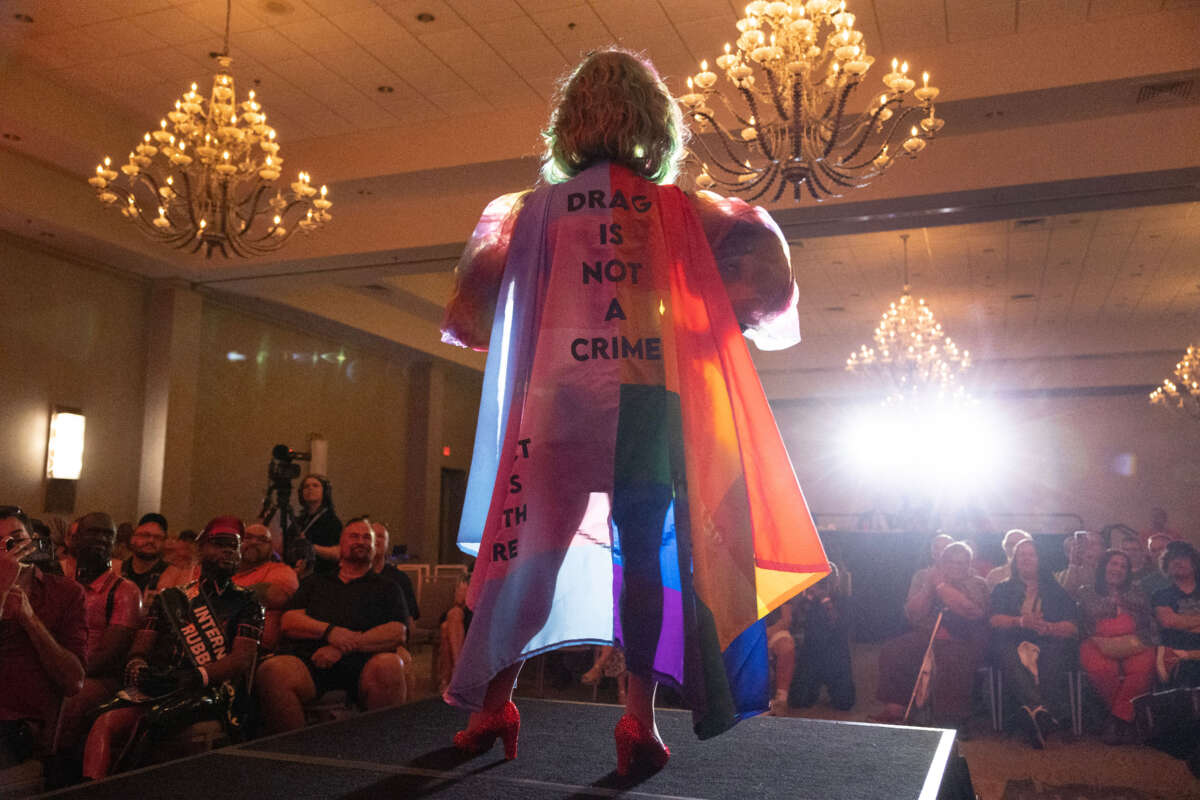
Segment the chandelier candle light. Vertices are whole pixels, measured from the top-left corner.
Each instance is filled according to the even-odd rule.
[[[957,377],[971,366],[969,350],[961,350],[945,333],[922,298],[914,300],[910,292],[907,251],[908,234],[901,234],[904,245],[904,286],[900,300],[889,305],[873,335],[875,347],[863,345],[847,359],[846,369],[851,372],[867,373],[888,386],[887,403],[903,401],[928,392],[935,392],[940,398],[965,399],[965,391],[956,384]]]
[[[867,184],[886,170],[898,156],[915,158],[945,123],[935,115],[933,102],[939,93],[924,72],[920,88],[909,74],[909,65],[895,60],[882,81],[886,89],[859,115],[846,115],[845,107],[852,92],[859,86],[875,59],[867,53],[862,32],[853,29],[855,16],[847,11],[844,0],[811,0],[793,3],[756,0],[745,7],[746,16],[737,22],[736,52],[728,43],[716,62],[734,89],[728,95],[717,91],[718,77],[704,60],[699,73],[688,79],[688,92],[679,98],[686,114],[698,123],[701,133],[711,132],[715,144],[698,135],[691,152],[703,165],[695,183],[703,190],[717,185],[755,200],[769,195],[777,201],[790,184],[795,201],[800,201],[802,185],[818,201]],[[717,94],[737,124],[729,128],[720,123],[708,102]],[[916,105],[904,105],[907,97],[915,98]]]
[[[1173,373],[1174,379],[1167,378],[1149,394],[1149,403],[1160,405],[1180,411],[1194,419],[1200,420],[1200,345],[1189,345],[1181,361],[1177,362]]]
[[[107,155],[88,182],[96,189],[99,201],[120,208],[122,215],[154,240],[195,253],[203,247],[208,258],[218,248],[223,255],[256,256],[279,249],[296,230],[311,232],[331,219],[327,186],[312,187],[310,176],[302,170],[287,192],[274,186],[282,173],[283,160],[275,131],[252,90],[241,104],[237,102],[229,54],[229,29],[231,0],[227,4],[224,48],[206,106],[195,82],[154,130],[146,133],[117,173]]]

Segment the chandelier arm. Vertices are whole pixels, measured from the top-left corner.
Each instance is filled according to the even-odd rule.
[[[855,188],[860,185],[855,182],[855,177],[850,174],[841,172],[824,161],[818,161],[817,165],[830,181],[847,188]]]
[[[791,121],[791,133],[790,138],[792,146],[792,160],[800,160],[802,155],[802,141],[804,120],[802,98],[802,87],[800,81],[793,81],[792,92],[793,115]]]
[[[714,129],[726,153],[732,162],[741,165],[741,161],[734,153],[730,146],[734,139],[725,132],[709,114],[698,113],[694,116],[699,116],[705,119]],[[717,167],[732,175],[749,174],[744,168],[741,172],[729,168],[722,164],[714,151],[702,137],[696,137]]]
[[[772,202],[778,202],[781,198],[789,183],[787,180],[780,180],[778,183],[778,187],[771,201]]]
[[[806,184],[816,200],[823,200],[824,198],[818,196],[814,191],[814,187],[828,197],[841,197],[823,184],[818,176],[818,170],[811,170],[808,174]]]
[[[845,104],[849,94],[857,85],[857,81],[846,83],[837,99],[837,108],[836,115],[830,129],[830,134],[828,139],[825,143],[823,154],[823,158],[828,158],[836,145],[840,134],[839,129],[844,112]]]
[[[839,159],[839,163],[844,164],[858,155],[866,144],[872,130],[875,126],[881,112],[894,101],[889,100],[866,119],[860,136],[856,145],[849,153],[845,154]],[[859,166],[864,166],[880,154],[877,152],[873,158]],[[853,169],[858,167],[848,167]]]
[[[748,202],[754,202],[763,196],[771,187],[774,184],[779,168],[778,162],[772,162],[762,174],[756,179],[748,183],[747,189],[752,190],[762,184],[762,188],[750,195],[746,198]]]
[[[784,107],[782,94],[777,80],[773,71],[768,68],[764,65],[763,69],[767,76],[767,81],[771,100],[773,103],[780,118],[786,122],[789,118]]]
[[[753,92],[744,85],[738,87],[743,96],[746,101],[751,113],[751,119],[758,120],[758,106]],[[739,122],[745,125],[750,125],[749,120],[742,121],[739,116]]]

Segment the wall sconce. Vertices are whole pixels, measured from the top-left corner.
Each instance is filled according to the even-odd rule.
[[[61,479],[78,480],[81,474],[84,445],[85,418],[81,410],[56,407],[51,417],[47,454],[47,477],[51,479]]]
[[[74,511],[76,488],[81,473],[84,447],[85,417],[81,410],[73,408],[55,407],[51,416],[47,450],[46,472],[47,476],[45,507],[47,511],[69,513]]]

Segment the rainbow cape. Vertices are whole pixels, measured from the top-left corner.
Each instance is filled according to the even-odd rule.
[[[607,162],[590,168],[566,183],[539,188],[526,197],[508,247],[495,304],[473,459],[459,536],[459,548],[477,557],[468,600],[475,614],[445,700],[478,710],[488,681],[508,665],[554,648],[587,643],[623,645],[628,665],[675,687],[694,714],[695,732],[704,739],[769,706],[764,615],[829,572],[828,562],[755,371],[709,243],[688,197],[676,187],[656,185]]]

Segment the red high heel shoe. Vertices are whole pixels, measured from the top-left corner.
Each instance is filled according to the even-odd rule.
[[[665,766],[670,756],[669,748],[654,736],[652,732],[634,715],[627,713],[619,720],[614,732],[617,754],[617,770],[619,775],[627,776],[632,772],[656,772]]]
[[[454,746],[460,750],[473,754],[480,754],[491,748],[498,736],[503,741],[506,760],[516,759],[520,717],[517,707],[510,701],[496,711],[482,713],[474,729],[469,728],[456,733],[453,740]]]

